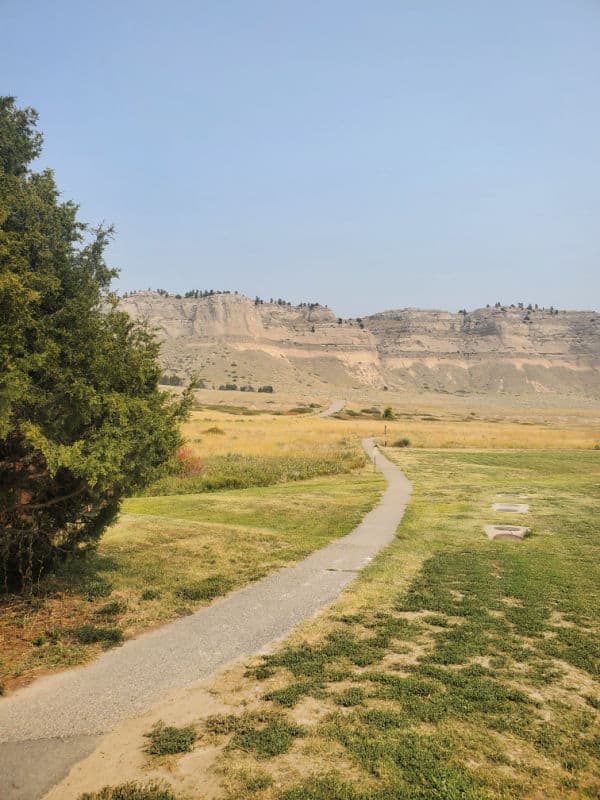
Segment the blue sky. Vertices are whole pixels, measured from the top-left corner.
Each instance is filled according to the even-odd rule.
[[[64,197],[78,201],[85,221],[114,223],[117,233],[108,259],[122,270],[119,288],[228,288],[252,295],[324,302],[346,317],[409,306],[456,310],[497,302],[532,302],[564,308],[600,308],[600,2],[596,0],[445,0],[356,2],[352,0],[260,0],[205,2],[0,0],[3,45],[0,51],[0,91],[38,109],[46,143],[41,165],[53,167]]]

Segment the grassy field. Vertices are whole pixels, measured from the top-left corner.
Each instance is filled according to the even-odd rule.
[[[259,578],[350,531],[375,502],[384,483],[379,476],[360,469],[345,477],[329,476],[275,486],[198,495],[149,497],[127,500],[120,520],[106,532],[95,555],[69,565],[62,573],[46,581],[33,597],[8,596],[0,603],[1,683],[13,687],[49,670],[75,665],[91,659],[102,647],[111,646],[150,627],[189,612],[232,589]]]
[[[184,429],[189,449],[209,464],[211,459],[233,453],[254,457],[303,456],[309,458],[325,457],[334,448],[350,449],[362,436],[385,436],[389,442],[406,435],[415,447],[438,448],[591,449],[600,444],[600,413],[599,409],[541,408],[514,405],[506,407],[463,401],[459,408],[430,403],[395,402],[390,398],[389,403],[349,402],[340,418],[317,419],[303,415],[273,414],[240,415],[216,410],[216,403],[212,408],[195,411]],[[394,409],[395,419],[388,421],[381,420],[381,412],[388,403]],[[269,407],[259,406],[265,413]]]
[[[405,449],[388,451],[414,482],[415,492],[397,539],[368,568],[330,611],[310,622],[270,654],[220,677],[211,687],[211,696],[221,700],[224,713],[196,717],[192,752],[171,762],[167,771],[149,761],[143,775],[167,779],[177,797],[202,796],[209,785],[213,797],[267,800],[530,800],[600,797],[600,595],[600,454],[594,451]],[[483,534],[483,524],[518,520],[490,511],[497,492],[527,492],[532,509],[526,520],[533,533],[523,542],[490,542]],[[205,765],[190,782],[189,758]]]
[[[233,670],[210,687],[223,713],[187,712],[181,731],[176,718],[148,733],[151,741],[186,742],[185,750],[148,751],[148,738],[140,736],[139,749],[146,760],[138,779],[166,779],[177,798],[218,797],[265,800],[494,800],[599,797],[599,587],[600,437],[598,410],[484,404],[416,402],[385,397],[377,406],[350,402],[338,419],[318,419],[303,412],[300,401],[244,397],[245,408],[231,406],[231,398],[205,392],[184,431],[187,440],[180,473],[154,486],[147,495],[126,501],[120,521],[106,533],[96,553],[45,582],[36,596],[5,598],[0,609],[1,669],[9,689],[45,671],[81,663],[126,637],[190,611],[309,552],[351,529],[376,501],[384,482],[363,466],[359,439],[375,434],[390,443],[407,436],[411,447],[387,450],[413,480],[415,491],[397,539],[358,579],[332,610],[309,622],[270,655]],[[524,521],[491,513],[496,491],[528,493],[532,534],[522,543],[487,541],[483,524]],[[384,422],[380,416],[384,403],[394,407],[395,419]],[[122,797],[170,797],[172,792],[138,795],[133,787]]]

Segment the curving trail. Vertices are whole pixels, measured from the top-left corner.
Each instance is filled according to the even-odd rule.
[[[103,736],[123,720],[148,709],[168,693],[205,678],[234,659],[256,653],[335,600],[363,567],[394,537],[410,495],[411,485],[399,468],[377,452],[376,463],[389,484],[378,504],[351,533],[314,553],[301,562],[231,594],[207,608],[126,642],[122,647],[108,651],[87,666],[46,677],[0,701],[0,774],[2,778],[2,800],[37,800],[68,773],[71,766],[94,750]],[[362,441],[369,458],[374,458],[375,447],[372,440]]]
[[[334,399],[329,407],[323,411],[317,414],[316,416],[322,418],[331,416],[336,413],[340,411],[344,408],[345,404],[345,400],[341,399]]]

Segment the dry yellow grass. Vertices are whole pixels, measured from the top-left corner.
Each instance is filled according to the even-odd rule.
[[[310,454],[328,448],[344,439],[349,440],[371,436],[386,437],[389,444],[399,437],[408,436],[412,445],[421,448],[452,448],[589,449],[600,443],[600,411],[576,411],[569,409],[495,409],[493,413],[482,408],[460,411],[452,411],[428,408],[418,409],[396,403],[393,407],[397,418],[388,422],[370,417],[352,417],[344,419],[264,414],[252,416],[235,415],[211,409],[196,411],[182,429],[190,447],[202,457],[235,453],[258,455]],[[360,411],[363,406],[354,403],[349,405],[350,411]],[[219,428],[223,433],[210,432],[211,428]],[[233,398],[241,403],[242,398]]]

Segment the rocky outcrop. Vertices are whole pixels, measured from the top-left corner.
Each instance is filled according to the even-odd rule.
[[[212,385],[228,382],[253,385],[269,383],[277,388],[321,390],[332,385],[342,388],[381,387],[457,393],[505,392],[516,396],[543,393],[600,398],[600,314],[595,312],[549,311],[529,311],[518,308],[487,308],[465,313],[412,309],[384,312],[360,319],[341,320],[329,309],[320,305],[293,306],[256,302],[238,294],[217,294],[200,299],[167,297],[151,292],[139,292],[123,300],[121,306],[137,319],[146,319],[162,340],[162,360],[167,373],[200,376]]]

